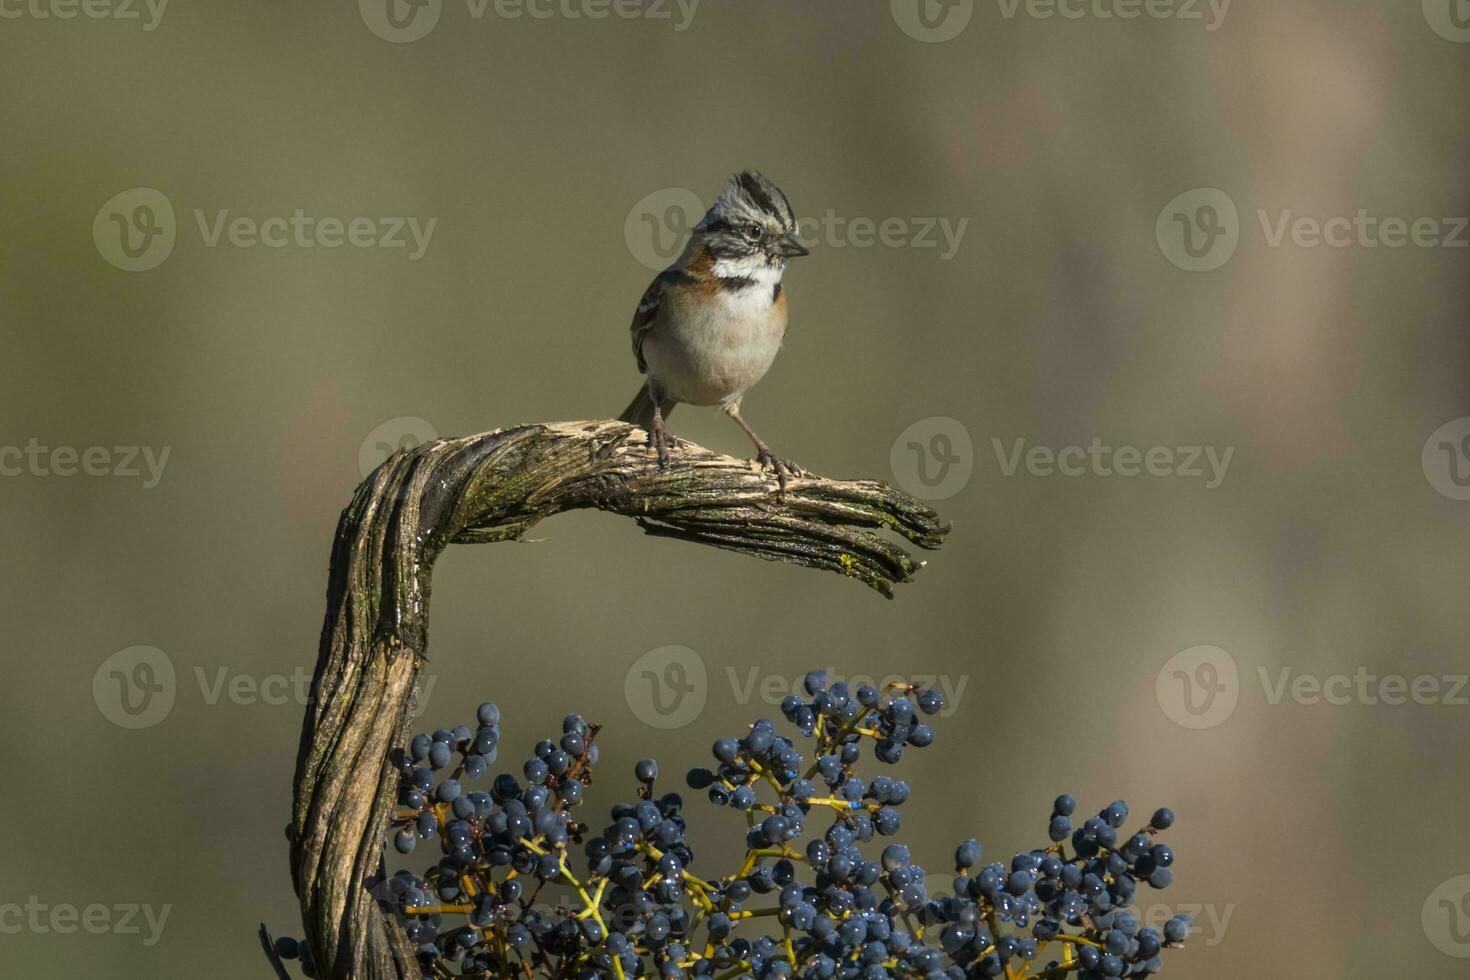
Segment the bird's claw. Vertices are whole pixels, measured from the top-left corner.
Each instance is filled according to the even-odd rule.
[[[670,444],[678,446],[678,440],[670,435],[661,427],[656,427],[650,434],[649,445],[656,452],[658,469],[667,470],[671,464],[669,449]]]
[[[789,479],[804,476],[805,472],[799,465],[788,459],[777,456],[765,447],[760,447],[756,461],[762,470],[770,468],[777,477],[780,489],[784,491]]]

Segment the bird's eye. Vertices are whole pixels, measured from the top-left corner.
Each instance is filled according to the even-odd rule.
[[[743,230],[745,237],[754,242],[762,239],[764,233],[763,230],[759,225],[753,224],[747,224]]]

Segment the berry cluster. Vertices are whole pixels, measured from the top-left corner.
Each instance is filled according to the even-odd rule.
[[[718,739],[711,748],[716,766],[691,770],[687,786],[744,815],[746,859],[732,875],[698,877],[680,794],[655,792],[659,766],[649,758],[636,764],[637,797],[612,808],[609,822],[597,830],[575,818],[597,761],[597,728],[575,714],[565,719],[559,739],[543,739],[516,775],[497,774],[486,791],[465,791],[461,781],[480,779],[497,758],[500,713],[492,703],[480,706],[477,725],[418,735],[394,757],[403,779],[390,837],[399,854],[436,840],[440,859],[421,876],[402,870],[379,884],[377,896],[417,948],[425,977],[461,976],[625,980],[635,977],[881,980],[890,977],[1100,980],[1158,973],[1163,949],[1182,944],[1190,924],[1179,916],[1159,930],[1142,926],[1128,910],[1140,885],[1163,889],[1171,882],[1172,851],[1155,837],[1173,823],[1173,813],[1160,808],[1142,829],[1119,840],[1129,809],[1119,800],[1073,828],[1076,803],[1069,795],[1055,800],[1049,846],[981,867],[981,845],[970,839],[956,848],[953,887],[930,892],[925,871],[898,842],[869,858],[862,845],[897,833],[910,791],[905,781],[882,775],[867,780],[856,772],[866,744],[880,764],[896,764],[906,748],[923,749],[935,738],[926,721],[945,706],[940,693],[908,684],[851,689],[814,670],[805,679],[806,698],[791,695],[780,705],[783,716],[812,744],[809,758],[769,720],[758,720],[741,736]],[[285,938],[276,948],[312,975],[306,946]]]

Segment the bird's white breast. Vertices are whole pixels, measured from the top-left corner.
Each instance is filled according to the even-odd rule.
[[[786,325],[785,305],[775,300],[781,271],[762,268],[759,275],[751,275],[752,284],[704,295],[696,301],[669,304],[643,346],[651,373],[677,401],[700,405],[716,405],[736,399],[765,375],[780,348]]]

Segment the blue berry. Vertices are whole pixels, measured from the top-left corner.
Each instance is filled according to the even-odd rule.
[[[848,686],[814,670],[781,705],[782,729],[766,718],[713,743],[714,767],[690,770],[688,786],[745,815],[731,826],[750,850],[738,875],[697,866],[682,796],[652,794],[659,768],[651,757],[636,761],[636,799],[613,805],[603,819],[579,814],[599,758],[598,728],[576,713],[565,717],[560,735],[538,741],[513,775],[499,771],[486,792],[464,792],[457,781],[486,775],[498,752],[500,712],[488,703],[476,711],[477,729],[461,726],[416,736],[389,758],[400,781],[388,844],[404,855],[429,840],[434,862],[421,876],[399,870],[375,893],[400,921],[426,975],[515,976],[546,980],[544,966],[577,979],[614,976],[702,980],[739,972],[761,980],[937,980],[1053,974],[1062,964],[1030,966],[1046,943],[1066,943],[1076,951],[1078,980],[1153,976],[1189,932],[1184,918],[1171,919],[1162,929],[1143,928],[1129,911],[1142,884],[1163,888],[1171,882],[1174,853],[1154,837],[1173,824],[1173,813],[1161,808],[1144,830],[1127,835],[1127,805],[1118,800],[1074,828],[1075,799],[1057,797],[1043,846],[979,868],[983,849],[973,838],[954,848],[955,879],[938,881],[896,839],[911,792],[907,782],[864,766],[868,745],[879,763],[899,763],[905,746],[928,747],[936,736],[927,720],[945,708],[939,692],[906,684]],[[599,901],[600,919],[576,897],[534,902],[548,881],[565,891],[568,874]],[[461,918],[427,909],[451,906]]]

